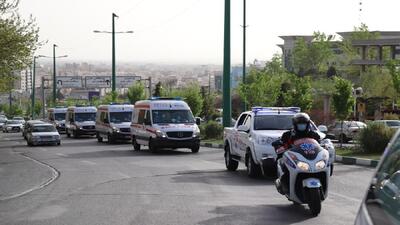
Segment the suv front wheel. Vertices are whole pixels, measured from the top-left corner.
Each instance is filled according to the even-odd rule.
[[[225,164],[228,171],[236,171],[238,167],[239,163],[239,162],[233,159],[231,153],[230,154],[230,149],[229,145],[226,145],[225,148],[225,155],[224,153],[225,160]]]

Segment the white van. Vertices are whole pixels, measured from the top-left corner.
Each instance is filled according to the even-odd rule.
[[[79,137],[81,135],[95,135],[96,133],[95,126],[96,114],[97,110],[96,107],[90,106],[71,106],[73,107],[68,107],[65,121],[66,131],[67,137],[71,137],[71,135],[75,138]]]
[[[96,130],[96,135],[98,142],[102,142],[105,137],[109,143],[113,143],[117,140],[131,140],[130,127],[132,119],[132,115],[134,107],[130,104],[112,104],[110,105],[102,105],[98,107],[95,126]]]
[[[55,126],[59,133],[65,132],[65,121],[67,109],[66,107],[58,107],[54,108],[49,108],[48,111],[48,121]]]
[[[134,113],[131,126],[132,144],[135,150],[140,150],[141,145],[149,146],[150,151],[155,152],[161,148],[190,148],[193,153],[198,153],[200,146],[200,131],[198,125],[201,121],[197,120],[196,122],[190,108],[187,103],[181,100],[166,98],[153,98],[149,100],[135,102]]]

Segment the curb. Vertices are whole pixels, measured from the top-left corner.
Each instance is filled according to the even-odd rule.
[[[336,162],[337,162],[348,165],[357,165],[362,166],[375,167],[378,165],[379,161],[380,160],[376,160],[366,159],[362,158],[348,157],[337,155],[336,154],[335,161]],[[200,146],[205,147],[212,148],[216,148],[223,149],[223,144],[203,143],[201,143]]]

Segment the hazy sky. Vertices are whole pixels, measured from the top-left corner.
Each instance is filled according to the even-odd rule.
[[[112,11],[120,16],[116,21],[116,31],[134,30],[134,34],[117,34],[117,60],[128,62],[181,63],[222,64],[223,54],[223,26],[224,0],[68,0],[21,0],[20,7],[21,14],[26,17],[31,14],[35,17],[40,28],[40,36],[42,40],[49,40],[48,44],[38,51],[38,54],[52,55],[52,44],[56,43],[59,47],[56,53],[69,55],[69,60],[98,60],[111,61],[111,34],[94,34],[92,30],[111,30],[111,17]],[[274,53],[280,53],[280,49],[275,45],[284,42],[277,36],[300,34],[306,35],[318,30],[329,34],[333,34],[338,31],[350,31],[355,26],[360,24],[359,0],[247,0],[247,22],[249,26],[247,32],[247,62],[256,58],[261,60],[270,59]],[[363,10],[361,14],[361,20],[367,24],[371,30],[400,30],[397,16],[400,5],[400,0],[363,0]],[[242,59],[242,0],[231,0],[232,19],[231,23],[232,33],[232,63],[240,63]]]

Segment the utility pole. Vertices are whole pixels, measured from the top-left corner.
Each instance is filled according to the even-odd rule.
[[[115,44],[115,34],[118,33],[135,33],[132,31],[116,32],[115,29],[115,18],[119,18],[118,17],[115,13],[112,13],[112,31],[110,32],[108,31],[103,31],[95,30],[92,32],[97,33],[105,33],[110,34],[111,32],[112,37],[112,85],[111,83],[112,88],[112,92],[115,92],[116,90],[116,63]],[[115,99],[112,100],[115,101]]]
[[[247,29],[246,20],[246,0],[243,0],[243,72],[242,76],[243,80],[243,84],[245,84],[246,78],[246,27]],[[244,100],[243,105],[243,111],[246,111],[246,103]]]
[[[56,84],[57,86],[56,77],[56,63],[55,48],[58,46],[55,44],[53,44],[53,106],[57,105],[56,104]]]
[[[45,104],[45,93],[44,82],[45,78],[43,76],[41,81],[42,97],[42,118],[45,119],[45,107],[46,109]]]
[[[31,118],[34,119],[34,115],[35,101],[35,84],[36,68],[36,58],[39,58],[36,56],[34,56],[33,61],[33,65],[32,78],[31,85],[32,83],[31,103]]]
[[[230,46],[231,48],[230,39],[230,0],[225,0],[225,4],[224,27],[224,48],[223,71],[223,126],[226,127],[230,127],[231,125],[231,99],[230,80],[231,82],[230,75],[230,71],[231,63],[230,59],[231,55],[231,51]]]
[[[115,50],[115,17],[119,17],[114,13],[112,13],[112,92],[115,92],[116,88],[116,67]],[[112,100],[115,101],[115,99]]]

